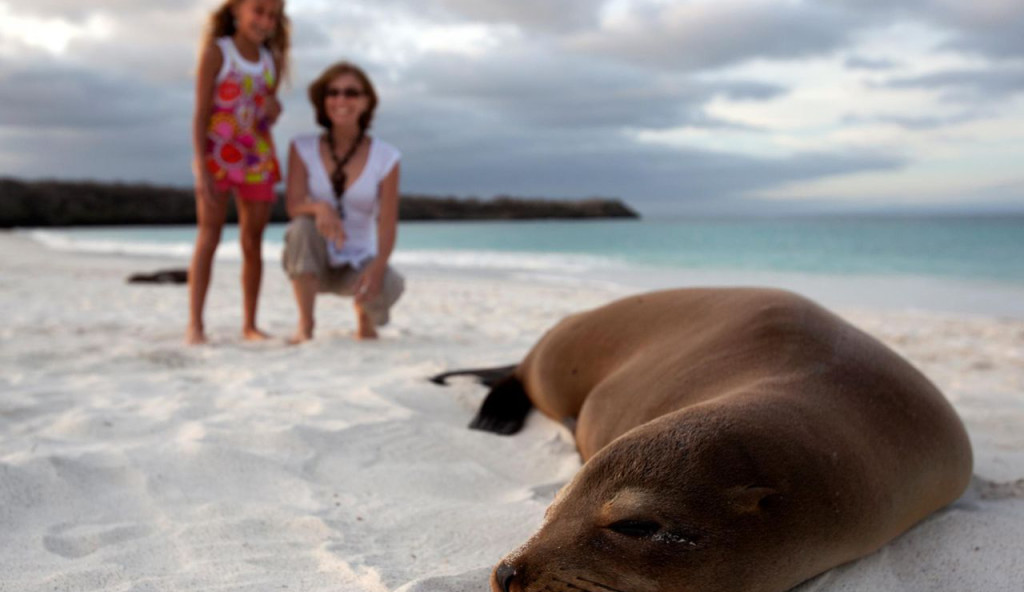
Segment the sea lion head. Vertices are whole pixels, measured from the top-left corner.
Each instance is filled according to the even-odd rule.
[[[528,542],[504,558],[491,573],[492,592],[681,592],[757,590],[784,567],[776,564],[789,545],[777,539],[788,523],[786,484],[761,467],[765,463],[745,432],[709,418],[684,421],[670,414],[630,431],[594,455],[571,482],[562,489],[546,513],[542,527]]]

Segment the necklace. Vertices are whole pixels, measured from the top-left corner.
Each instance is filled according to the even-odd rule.
[[[328,146],[330,155],[335,165],[334,170],[330,176],[336,204],[336,210],[340,218],[344,219],[345,215],[343,201],[347,179],[344,168],[353,156],[362,142],[365,133],[363,129],[360,129],[359,133],[354,140],[343,157],[339,158],[337,152],[334,135],[328,131],[325,135],[326,142]]]

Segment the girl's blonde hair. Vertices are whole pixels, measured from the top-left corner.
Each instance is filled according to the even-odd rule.
[[[290,23],[284,12],[285,0],[277,0],[281,6],[281,12],[274,32],[264,44],[270,51],[279,65],[278,80],[284,79],[287,68],[290,43]],[[221,6],[212,13],[208,21],[207,32],[203,41],[204,45],[214,43],[218,37],[235,35],[236,29],[233,9],[247,0],[224,0]]]

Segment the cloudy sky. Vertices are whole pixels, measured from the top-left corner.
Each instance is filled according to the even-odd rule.
[[[286,112],[274,133],[282,148],[290,136],[314,129],[312,111],[305,99],[306,84],[327,65],[344,57],[365,66],[383,97],[374,131],[403,150],[403,189],[407,192],[486,197],[498,194],[560,197],[617,196],[648,214],[860,210],[1024,210],[1024,0],[286,0],[294,37],[291,83],[282,94]],[[216,0],[0,0],[0,176],[140,181],[189,185],[190,125],[195,58],[204,21]]]

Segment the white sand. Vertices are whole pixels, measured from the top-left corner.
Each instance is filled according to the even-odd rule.
[[[534,532],[553,494],[580,466],[569,434],[535,413],[523,433],[507,439],[464,428],[486,391],[464,379],[446,390],[424,381],[428,375],[454,368],[516,362],[544,330],[563,315],[624,295],[625,289],[534,286],[518,281],[407,270],[408,289],[380,343],[355,343],[349,337],[355,324],[347,301],[325,298],[320,302],[318,339],[300,347],[244,344],[237,339],[240,311],[237,263],[218,262],[207,313],[212,346],[191,349],[181,345],[187,298],[181,286],[128,286],[123,279],[133,272],[183,265],[181,261],[54,253],[17,234],[0,235],[0,592],[99,591],[428,591],[485,590],[488,567]],[[849,308],[838,311],[903,353],[946,391],[968,426],[975,447],[977,480],[961,501],[923,522],[879,552],[806,583],[799,590],[1020,591],[1024,580],[1024,321],[915,311]],[[289,289],[276,263],[268,260],[261,307],[261,326],[282,338],[291,331],[295,316]]]

